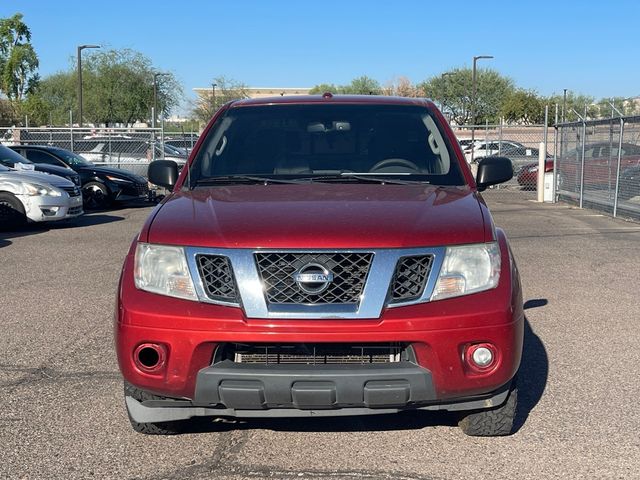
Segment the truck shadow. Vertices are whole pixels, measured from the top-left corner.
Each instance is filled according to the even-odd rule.
[[[414,430],[439,426],[457,426],[458,416],[455,412],[436,412],[410,410],[399,413],[363,416],[265,419],[202,419],[193,423],[188,433],[216,432],[230,430],[266,430],[300,432],[356,432],[379,431]],[[548,357],[544,345],[539,337],[534,332],[525,316],[523,355],[518,377],[518,407],[513,432],[517,433],[525,423],[529,415],[541,398],[545,390],[549,371]],[[525,310],[544,306],[548,303],[546,299],[535,299],[525,302]]]

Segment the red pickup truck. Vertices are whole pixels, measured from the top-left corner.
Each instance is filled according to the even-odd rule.
[[[180,175],[174,162],[159,160],[149,166],[149,180],[172,191],[151,214],[125,257],[114,323],[118,360],[125,382],[125,401],[133,429],[146,434],[178,433],[197,417],[287,417],[376,414],[415,409],[457,411],[464,433],[482,436],[511,434],[517,401],[516,377],[521,357],[524,319],[520,278],[504,232],[496,227],[479,191],[513,177],[512,163],[506,158],[486,158],[474,179],[452,131],[432,101],[372,96],[326,95],[234,101],[221,108],[207,126]]]

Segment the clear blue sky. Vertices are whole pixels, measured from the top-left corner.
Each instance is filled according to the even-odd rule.
[[[214,76],[222,74],[255,87],[304,87],[323,82],[341,84],[365,73],[383,83],[398,76],[406,76],[416,83],[453,67],[470,66],[472,55],[491,54],[496,58],[483,63],[514,79],[517,85],[546,94],[562,92],[563,88],[597,97],[640,95],[640,1],[506,1],[502,2],[406,1],[381,2],[348,0],[313,2],[236,0],[204,1],[112,0],[104,2],[51,0],[4,1],[0,6],[0,18],[21,12],[32,32],[32,40],[40,59],[40,72],[43,76],[69,67],[78,44],[97,43],[112,48],[132,48],[148,56],[159,70],[172,71],[183,84],[187,96],[192,96],[193,87],[207,87]]]

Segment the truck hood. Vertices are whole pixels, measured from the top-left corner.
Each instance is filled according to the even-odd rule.
[[[467,187],[440,187],[427,185],[327,184],[317,183],[301,185],[245,185],[223,186],[176,192],[158,208],[146,230],[150,243],[227,248],[371,248],[416,247],[481,242],[488,241],[486,233],[492,231],[485,224],[482,203],[476,193]]]

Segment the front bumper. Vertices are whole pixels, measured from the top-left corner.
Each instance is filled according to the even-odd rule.
[[[72,197],[65,195],[59,197],[47,196],[32,196],[22,195],[21,199],[25,208],[26,217],[31,221],[38,222],[57,221],[74,218],[84,214],[83,210],[82,195]]]
[[[113,193],[115,201],[126,201],[144,199],[148,198],[149,189],[147,183],[133,183],[111,182],[107,184],[109,188]]]
[[[306,366],[288,367],[284,369],[265,369],[245,368],[243,372],[234,371],[237,366],[223,365],[209,367],[200,371],[196,395],[193,400],[167,398],[141,401],[129,396],[125,398],[128,410],[133,420],[140,423],[174,421],[201,416],[232,417],[248,418],[265,417],[277,418],[367,415],[396,413],[408,409],[459,411],[476,410],[501,406],[508,397],[511,381],[492,392],[448,401],[437,400],[429,371],[409,362],[401,362],[403,365],[365,366],[353,367],[337,366],[318,372]]]
[[[133,244],[122,271],[115,325],[116,344],[119,364],[125,380],[139,388],[161,396],[183,399],[200,408],[227,408],[235,411],[243,406],[252,411],[299,409],[294,386],[299,381],[318,381],[321,385],[310,385],[323,400],[320,405],[324,409],[412,408],[441,403],[454,403],[472,397],[489,395],[510,382],[519,368],[522,349],[524,320],[521,288],[518,273],[503,233],[498,231],[502,260],[501,280],[497,288],[467,296],[401,307],[384,309],[379,319],[247,319],[241,308],[181,300],[137,290],[133,283]],[[338,373],[324,364],[298,376],[270,365],[267,372],[253,370],[247,374],[240,365],[222,365],[214,363],[215,348],[224,343],[287,343],[378,343],[400,342],[411,345],[416,357],[409,370],[376,371],[366,370],[353,382],[358,385],[355,396],[342,388]],[[143,343],[156,343],[166,350],[166,359],[162,368],[152,373],[137,369],[133,356],[135,349]],[[485,372],[473,371],[464,361],[464,351],[470,344],[491,343],[497,351],[495,364]],[[367,383],[380,380],[394,382],[379,404],[366,399]],[[285,374],[275,393],[271,386],[279,373]],[[244,393],[239,397],[225,389],[235,385]],[[416,388],[418,373],[423,375],[424,387]],[[391,400],[403,395],[403,403]]]

